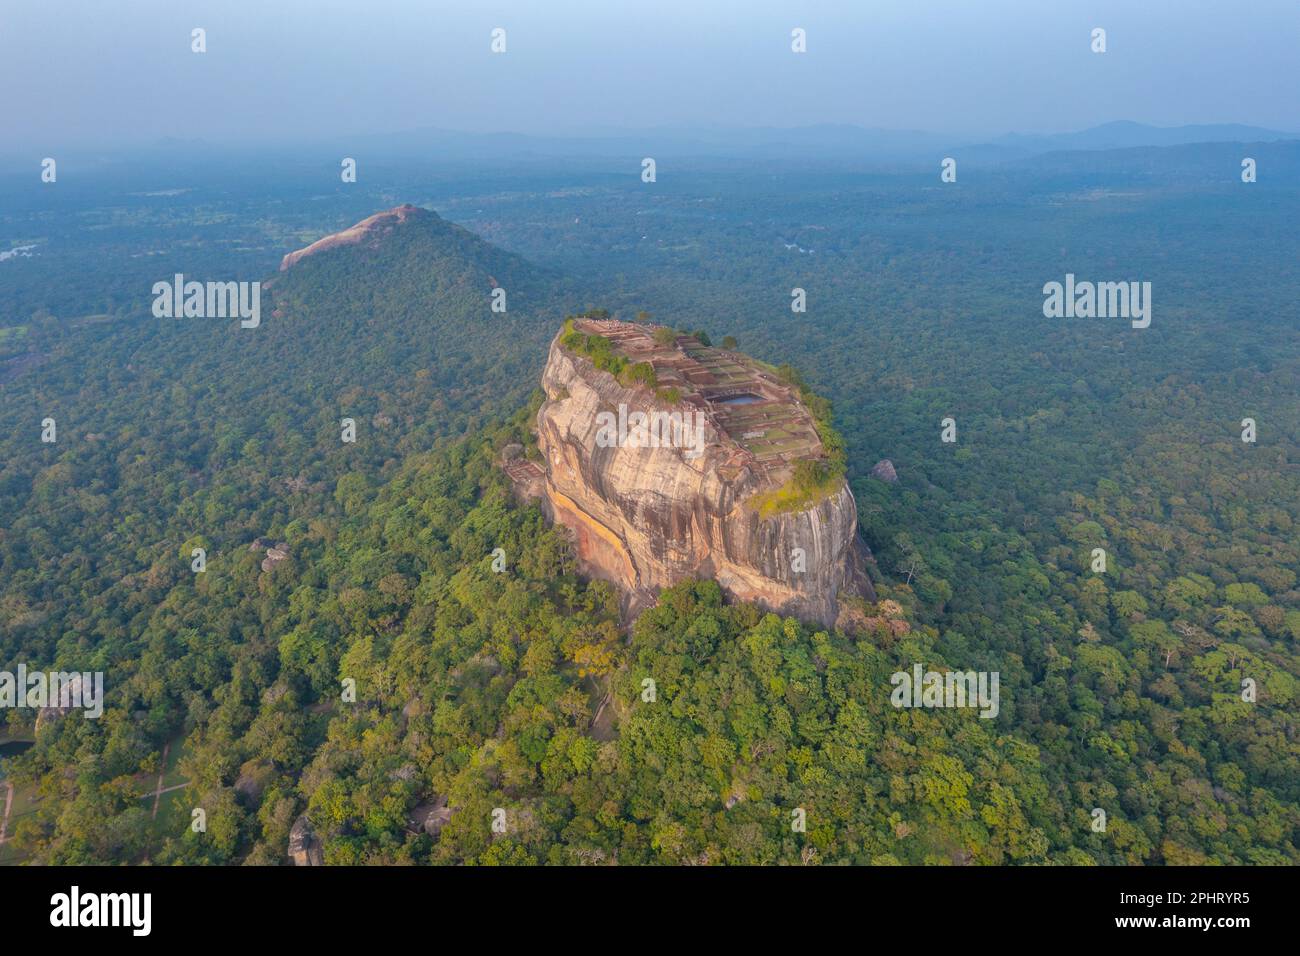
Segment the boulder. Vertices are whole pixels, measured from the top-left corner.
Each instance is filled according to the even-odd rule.
[[[892,462],[888,459],[883,459],[875,464],[870,472],[870,476],[886,482],[893,483],[898,482],[898,476]]]
[[[296,820],[291,829],[288,850],[288,855],[295,866],[323,866],[323,848],[315,833],[307,816],[304,814]]]

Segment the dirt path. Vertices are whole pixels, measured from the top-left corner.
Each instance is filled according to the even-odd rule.
[[[147,794],[143,796],[146,798],[153,795],[157,799],[160,795],[183,789],[191,785],[187,782],[170,786],[162,789],[152,794]]]
[[[7,839],[7,827],[11,811],[15,787],[7,780],[3,784],[6,790],[3,815],[0,819],[0,843],[4,843]]]
[[[604,742],[613,739],[615,735],[613,728],[613,710],[609,709],[612,691],[607,690],[600,702],[590,724],[589,730],[593,739]]]
[[[157,813],[159,808],[160,798],[163,792],[163,785],[170,748],[170,741],[164,747],[156,789],[154,793],[154,801],[151,818],[156,819]]]

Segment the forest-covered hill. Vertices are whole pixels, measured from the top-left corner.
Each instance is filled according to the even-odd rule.
[[[379,263],[370,248],[344,248],[309,257],[287,272],[264,277],[261,326],[245,329],[235,319],[151,317],[146,282],[134,310],[85,319],[36,315],[12,337],[12,374],[0,383],[0,562],[4,613],[0,625],[0,659],[111,669],[138,654],[138,623],[173,586],[190,578],[188,554],[200,542],[217,561],[260,536],[284,537],[287,528],[328,514],[338,480],[378,481],[405,455],[513,410],[532,389],[566,292],[559,280],[428,212],[388,237]],[[493,280],[510,291],[506,314],[489,311]],[[341,441],[343,418],[356,421],[357,442]],[[41,421],[54,419],[56,442],[41,442]],[[186,264],[162,264],[155,278],[167,281]]]

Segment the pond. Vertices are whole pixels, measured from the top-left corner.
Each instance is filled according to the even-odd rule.
[[[763,397],[756,395],[748,393],[744,394],[732,396],[718,400],[715,404],[726,405],[744,405],[756,403],[764,401]]]
[[[0,742],[0,760],[6,757],[17,756],[23,753],[34,745],[34,741],[12,740],[10,741]]]

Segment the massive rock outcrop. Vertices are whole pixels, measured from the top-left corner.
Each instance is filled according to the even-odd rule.
[[[736,352],[705,347],[697,339],[660,329],[601,319],[579,318],[552,341],[542,383],[547,397],[538,414],[538,446],[544,460],[538,484],[547,513],[574,532],[577,554],[585,573],[612,581],[623,589],[629,612],[653,602],[658,590],[688,577],[713,577],[731,597],[828,625],[836,620],[843,594],[875,598],[862,567],[864,552],[856,536],[856,505],[846,482],[837,478],[796,509],[773,507],[772,493],[787,487],[799,460],[821,461],[825,454],[812,416],[797,391],[768,368]],[[587,349],[565,346],[566,330],[586,339]]]
[[[375,247],[395,228],[412,218],[433,219],[437,217],[428,211],[410,204],[406,204],[373,215],[342,231],[325,236],[306,247],[287,254],[283,258],[278,271],[285,272],[302,259],[326,250],[342,246],[367,244]]]

